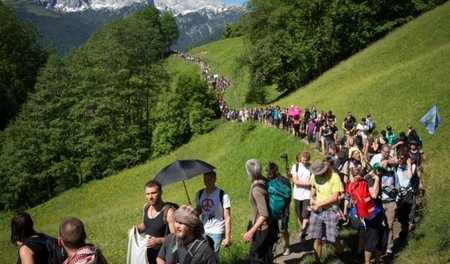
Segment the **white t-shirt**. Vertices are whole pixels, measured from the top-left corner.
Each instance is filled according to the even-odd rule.
[[[225,228],[224,209],[231,207],[230,200],[228,194],[224,192],[223,201],[223,206],[221,205],[220,198],[220,189],[216,188],[212,193],[208,194],[206,190],[207,189],[203,190],[201,197],[199,197],[199,191],[196,195],[196,204],[199,205],[202,211],[202,220],[204,227],[206,233],[215,234],[224,234]]]
[[[359,123],[356,128],[356,130],[358,130],[362,131],[363,134],[362,135],[364,139],[367,138],[367,134],[369,130],[369,128],[367,124]]]
[[[292,165],[291,174],[294,180],[295,179],[304,180],[308,180],[311,178],[311,174],[308,165],[307,169],[302,163],[298,163],[298,172],[297,169],[297,164]],[[309,186],[302,186],[296,185],[294,182],[293,191],[293,199],[298,200],[306,200],[310,199],[310,193],[311,187]]]

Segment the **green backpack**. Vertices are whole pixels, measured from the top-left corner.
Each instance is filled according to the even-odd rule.
[[[291,196],[291,191],[290,187],[285,184],[277,179],[269,180],[267,189],[269,196],[269,202],[268,200],[270,216],[276,220],[280,220]],[[257,184],[256,186],[261,188],[266,189],[266,186],[262,184]]]

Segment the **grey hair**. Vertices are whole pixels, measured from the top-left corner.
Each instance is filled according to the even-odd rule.
[[[255,159],[251,159],[247,161],[245,165],[246,171],[248,175],[251,180],[257,179],[262,177],[262,169],[261,162]]]

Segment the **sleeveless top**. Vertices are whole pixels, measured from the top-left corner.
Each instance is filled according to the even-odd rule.
[[[163,216],[164,218],[164,209],[161,210],[155,218],[150,218],[148,217],[148,213],[150,206],[146,205],[144,209],[144,218],[145,234],[148,235],[158,237],[163,237],[166,235],[166,231],[167,225],[164,221]],[[152,248],[156,251],[159,251],[160,247],[160,245],[156,245],[156,246]]]
[[[46,246],[46,242],[47,238],[45,235],[39,234],[35,237],[31,237],[24,241],[23,245],[25,245],[34,253],[34,257],[33,257],[35,264],[46,264],[48,259],[48,252]],[[19,256],[17,263],[21,264],[21,261]]]

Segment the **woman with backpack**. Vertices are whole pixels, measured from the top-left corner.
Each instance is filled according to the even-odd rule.
[[[47,248],[47,242],[51,239],[54,243],[57,239],[51,238],[44,234],[38,233],[34,230],[33,224],[33,220],[29,214],[25,212],[21,212],[11,219],[11,243],[15,244],[19,247],[18,252],[19,257],[17,263],[19,264],[23,263],[30,264],[47,264],[49,259],[49,251]]]

